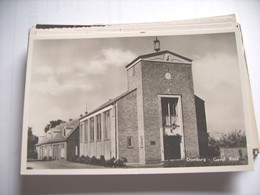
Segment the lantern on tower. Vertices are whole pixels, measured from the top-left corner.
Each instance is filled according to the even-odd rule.
[[[156,52],[160,51],[160,42],[157,38],[156,36],[156,39],[154,41],[154,49]]]

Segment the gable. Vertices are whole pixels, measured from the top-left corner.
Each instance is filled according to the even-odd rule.
[[[186,63],[191,63],[191,62],[182,58],[177,56],[170,53],[165,53],[160,55],[144,58],[142,59],[145,60],[152,61],[167,62],[183,63],[188,64]]]
[[[127,70],[129,68],[141,60],[153,61],[164,62],[180,63],[187,64],[191,64],[192,60],[190,59],[175,53],[171,52],[167,50],[163,50],[165,51],[162,51],[154,53],[143,55],[142,55],[138,57],[127,65],[126,66]]]

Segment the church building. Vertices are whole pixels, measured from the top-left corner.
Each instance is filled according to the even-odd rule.
[[[71,160],[73,156],[78,155],[79,147],[79,119],[75,119],[59,125],[53,128],[52,128],[45,133],[45,137],[37,144],[36,143],[36,148],[38,155],[38,160]]]
[[[159,44],[161,43],[156,38],[155,42],[155,53],[141,55],[125,66],[127,71],[127,80],[128,86],[126,92],[102,105],[91,112],[80,118],[80,155],[97,156],[104,155],[106,159],[123,157],[127,159],[127,163],[146,164],[155,163],[159,163],[170,160],[183,160],[187,158],[194,158],[205,157],[207,153],[208,140],[204,100],[194,95],[194,91],[192,71],[192,60],[170,51],[160,51]]]

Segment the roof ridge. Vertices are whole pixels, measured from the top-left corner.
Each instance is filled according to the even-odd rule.
[[[103,108],[108,106],[112,104],[116,101],[131,93],[137,89],[138,88],[135,88],[129,91],[127,91],[123,93],[112,99],[111,99],[98,107],[82,117],[80,119],[84,118],[94,113],[95,112],[96,112],[102,109]]]

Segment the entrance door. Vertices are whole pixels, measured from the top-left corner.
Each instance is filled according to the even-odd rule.
[[[165,135],[164,138],[164,148],[165,152],[164,154],[165,156],[165,160],[176,159],[181,159],[180,145],[180,141],[181,141],[179,136],[169,136]]]
[[[181,146],[183,134],[181,122],[181,113],[180,98],[178,97],[162,97],[161,100],[162,116],[163,134],[164,160],[179,159],[183,158],[182,157],[181,150]]]

